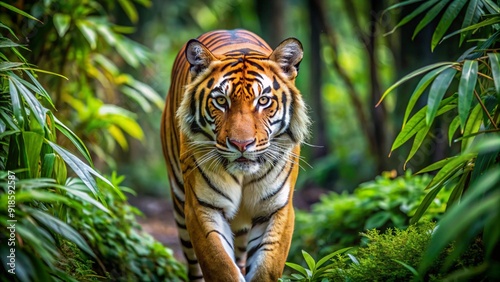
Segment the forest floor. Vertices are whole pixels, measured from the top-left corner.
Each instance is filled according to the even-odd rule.
[[[139,209],[144,215],[137,218],[139,224],[142,226],[143,230],[151,235],[157,240],[174,251],[174,257],[185,264],[185,259],[183,255],[180,243],[178,239],[177,231],[175,221],[173,215],[173,208],[171,200],[166,196],[154,196],[138,195],[137,197],[129,196],[129,203]],[[307,189],[303,189],[296,191],[294,199],[294,207],[301,209],[309,209],[311,204],[318,201],[321,194],[325,193],[325,190],[320,188],[310,187]]]

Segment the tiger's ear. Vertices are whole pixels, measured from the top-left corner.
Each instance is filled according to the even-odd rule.
[[[273,52],[269,58],[277,63],[288,77],[289,79],[293,79],[297,76],[300,63],[303,57],[303,50],[302,45],[300,41],[294,38],[289,38],[280,43],[279,45]]]
[[[192,38],[187,44],[185,50],[185,54],[186,58],[190,64],[190,71],[193,76],[195,76],[199,74],[203,71],[209,66],[212,61],[216,59],[214,55],[210,51],[207,47],[197,40]]]

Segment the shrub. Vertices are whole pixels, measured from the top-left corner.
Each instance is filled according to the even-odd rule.
[[[359,244],[361,239],[360,232],[368,229],[377,228],[381,230],[391,227],[406,228],[409,224],[410,218],[414,213],[418,205],[425,196],[424,187],[430,182],[430,176],[424,175],[412,176],[409,171],[402,176],[391,179],[388,172],[372,181],[364,183],[354,190],[353,194],[344,193],[340,194],[332,192],[322,197],[320,202],[313,205],[311,212],[297,211],[296,216],[295,230],[289,257],[289,261],[298,261],[301,257],[301,250],[305,250],[313,255],[322,257],[334,250]],[[444,203],[449,194],[444,189],[434,201],[426,214],[427,219],[437,219],[445,209]]]

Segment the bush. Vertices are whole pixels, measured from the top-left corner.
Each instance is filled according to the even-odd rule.
[[[346,251],[340,250],[327,256],[316,263],[307,253],[303,254],[309,269],[289,263],[286,264],[298,272],[282,278],[282,282],[291,281],[401,281],[441,281],[447,278],[453,279],[447,275],[457,269],[471,269],[481,264],[484,258],[484,247],[479,239],[459,258],[454,261],[451,267],[445,267],[445,258],[453,250],[453,246],[448,246],[437,258],[424,277],[420,276],[416,269],[420,263],[424,252],[431,240],[436,223],[422,222],[421,224],[409,226],[406,230],[390,228],[383,233],[375,229],[370,230],[362,234],[368,241],[366,246]],[[476,276],[475,279],[484,279],[484,276]],[[324,258],[332,258],[327,262]],[[320,263],[323,267],[317,268]],[[472,277],[459,277],[463,279]]]
[[[391,179],[388,172],[372,181],[364,183],[354,190],[353,194],[344,193],[340,194],[330,193],[322,197],[320,202],[312,206],[312,212],[296,211],[296,217],[295,230],[289,257],[289,261],[298,261],[301,257],[301,250],[305,250],[313,255],[322,257],[337,249],[353,246],[359,244],[361,239],[360,232],[368,229],[377,228],[381,230],[391,227],[406,228],[417,207],[427,193],[423,190],[430,181],[430,176],[424,175],[412,176],[409,171],[402,176]],[[444,189],[433,202],[425,217],[431,219],[438,219],[445,209],[445,200],[449,194]]]

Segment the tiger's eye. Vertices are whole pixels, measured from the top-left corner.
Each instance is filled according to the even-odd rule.
[[[225,106],[227,102],[226,98],[222,96],[220,96],[216,98],[216,103],[220,105],[221,106]]]
[[[258,101],[259,105],[263,106],[267,106],[270,101],[270,98],[266,96],[263,96],[259,98]]]

